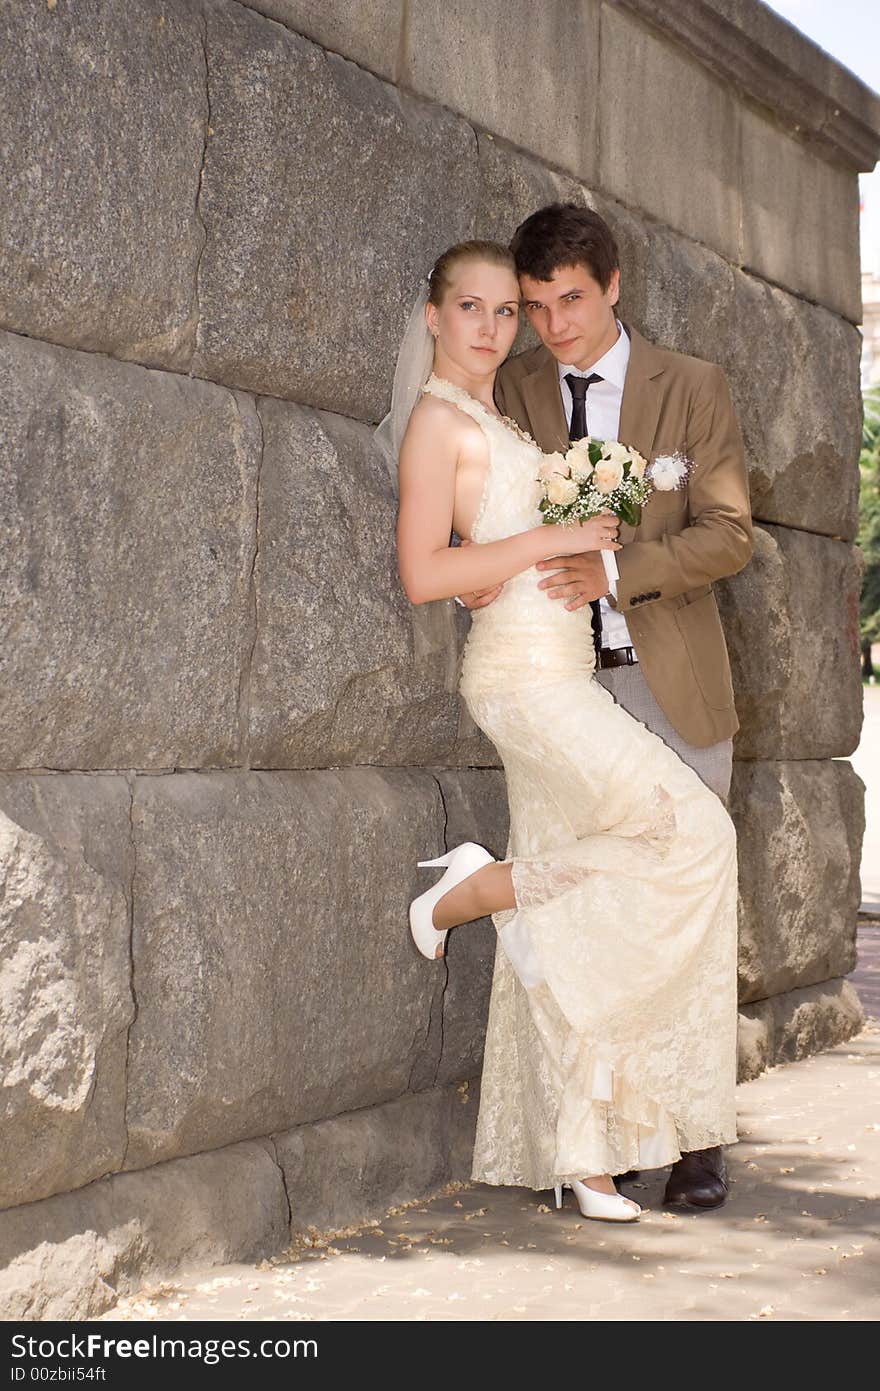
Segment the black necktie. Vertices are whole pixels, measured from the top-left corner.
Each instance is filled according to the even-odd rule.
[[[590,385],[604,380],[600,375],[593,373],[585,377],[569,373],[564,378],[571,391],[573,404],[569,433],[570,441],[583,439],[588,433],[586,418],[586,395]],[[602,631],[600,602],[596,599],[590,603],[594,647],[596,652],[597,662],[601,651],[601,635]]]
[[[588,433],[586,418],[586,397],[589,386],[603,380],[598,374],[593,373],[585,377],[569,373],[565,377],[566,382],[569,386],[573,400],[573,406],[569,434],[570,440],[574,441],[585,437]]]

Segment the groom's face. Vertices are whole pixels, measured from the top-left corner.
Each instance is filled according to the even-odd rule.
[[[619,270],[613,272],[607,289],[603,289],[583,264],[557,268],[548,281],[537,280],[525,274],[519,277],[524,309],[529,320],[545,345],[559,361],[586,371],[613,345],[618,335],[614,311],[619,293]]]

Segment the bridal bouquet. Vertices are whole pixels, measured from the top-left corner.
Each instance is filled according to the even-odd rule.
[[[603,441],[587,437],[573,443],[565,455],[558,453],[546,455],[537,476],[543,490],[539,506],[543,523],[567,525],[585,521],[603,512],[612,512],[622,521],[634,527],[639,524],[642,508],[654,490],[667,491],[682,488],[691,472],[692,464],[681,452],[659,456],[649,465],[638,451],[617,441]]]

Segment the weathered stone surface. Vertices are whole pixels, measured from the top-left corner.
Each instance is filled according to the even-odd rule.
[[[313,413],[286,403],[264,400],[259,405],[265,441],[260,507],[260,550],[256,568],[257,638],[251,667],[250,758],[251,766],[292,767],[361,764],[497,764],[495,749],[474,725],[457,693],[458,654],[470,620],[450,600],[415,607],[408,602],[397,575],[395,534],[396,504],[386,466],[373,445],[372,428],[335,416]]]
[[[126,1139],[124,1125],[126,1038],[135,1010],[130,987],[129,924],[132,860],[129,824],[129,789],[121,777],[74,775],[0,775],[0,1094],[0,1208],[85,1184],[121,1164]]]
[[[832,1047],[858,1033],[864,1022],[864,1014],[854,987],[847,980],[835,979],[743,1006],[740,1013],[738,1081],[748,1081],[770,1066],[798,1060]]]
[[[713,356],[727,371],[748,455],[753,515],[762,520],[849,539],[856,536],[858,511],[858,458],[861,438],[860,333],[838,316],[750,276],[734,272],[735,297],[730,331],[721,354]]]
[[[858,181],[852,171],[828,162],[751,109],[741,109],[742,166],[742,264],[762,276],[833,309],[857,325],[861,319]]]
[[[452,932],[447,940],[448,981],[442,997],[441,1047],[433,1075],[435,1083],[452,1082],[480,1074],[497,938],[491,919],[485,919]],[[446,819],[445,842],[450,849],[468,839],[483,845],[499,860],[507,857],[509,816],[504,775],[499,771],[438,772]]]
[[[738,829],[740,905],[739,912],[739,999],[743,1004],[848,974],[856,964],[855,930],[859,901],[859,862],[864,823],[864,787],[848,763],[836,762],[735,762],[729,807]]]
[[[458,1084],[408,1095],[380,1106],[362,1109],[273,1137],[291,1208],[291,1230],[295,1235],[312,1227],[324,1232],[382,1216],[389,1207],[428,1194],[451,1181],[469,1180],[479,1095],[478,1082]]]
[[[481,132],[477,134],[479,159],[479,201],[476,211],[475,236],[508,243],[520,222],[543,205],[561,201],[585,201],[585,190],[579,181],[553,169],[490,134]]]
[[[7,335],[0,335],[0,522],[5,592],[0,639],[0,767],[98,768],[195,766],[233,761],[238,747],[239,681],[250,640],[248,594],[254,551],[260,430],[253,404],[217,387]]]
[[[370,74],[245,9],[229,5],[207,11],[212,136],[208,146],[200,207],[209,234],[199,273],[200,326],[195,370],[200,374],[373,422],[387,410],[399,342],[420,285],[441,249],[471,234],[476,193],[476,146],[472,130],[460,119],[390,88]]]
[[[9,4],[0,7],[0,165],[4,170],[4,196],[0,204],[0,327],[155,365],[186,367],[194,347],[196,263],[205,238],[195,207],[208,112],[201,16],[186,0],[145,0],[134,7],[97,0],[79,0],[75,5]]]
[[[442,853],[443,810],[436,781],[429,774],[361,769],[307,773],[179,774],[137,779],[132,811],[137,857],[133,951],[138,1016],[131,1030],[127,1119],[130,1141],[125,1164],[130,1168],[268,1133],[395,1097],[405,1091],[428,1040],[433,1005],[442,988],[442,974],[416,952],[408,935],[407,903],[426,884],[416,862]]]
[[[838,316],[735,269],[715,253],[659,225],[639,219],[612,201],[588,195],[589,200],[611,225],[619,244],[622,270],[621,313],[653,342],[720,364],[728,377],[746,449],[753,514],[760,519],[834,536],[854,537],[857,529],[858,459],[861,431],[860,334]]]
[[[601,14],[601,98],[599,104],[600,187],[633,209],[639,209],[719,251],[731,261],[739,261],[741,204],[738,158],[738,135],[741,109],[732,90],[686,54],[660,38],[655,30],[619,10],[605,5]],[[685,177],[681,152],[687,152]]]
[[[738,1016],[737,1037],[737,1082],[742,1083],[757,1077],[771,1065],[768,1054],[769,1044],[769,1033],[762,1019],[740,1012]]]
[[[634,324],[651,342],[710,361],[720,361],[719,354],[731,336],[731,319],[734,296],[735,273],[730,264],[715,252],[660,224],[633,213],[615,201],[588,193],[587,200],[611,226],[618,244],[621,264],[621,296],[619,311],[622,318]]]
[[[80,1320],[99,1315],[121,1295],[137,1289],[144,1279],[169,1276],[183,1265],[257,1260],[283,1249],[288,1240],[288,1208],[281,1174],[269,1142],[255,1142],[158,1165],[139,1173],[115,1175],[77,1191],[0,1213],[0,1317],[5,1319]]]
[[[508,244],[518,225],[541,206],[560,201],[584,202],[584,191],[579,183],[485,133],[479,133],[479,201],[476,213],[474,236]],[[530,325],[525,315],[521,313],[519,331],[512,350],[514,355],[538,344],[540,340]]]
[[[600,4],[595,0],[582,0],[576,5],[535,6],[528,0],[495,0],[475,5],[465,0],[453,0],[441,7],[432,0],[410,0],[406,25],[404,60],[400,78],[407,86],[462,113],[479,126],[533,152],[538,156],[589,181],[597,175],[597,103],[605,97],[604,72],[600,72],[599,31]]]
[[[356,3],[328,3],[324,0],[247,0],[249,8],[257,11],[310,39],[324,48],[349,59],[392,82],[395,78],[405,4],[405,0],[360,0]]]
[[[740,759],[820,759],[850,755],[857,746],[862,719],[861,682],[858,655],[858,601],[861,574],[857,554],[849,544],[773,525],[756,527],[754,555],[745,569],[731,579],[718,582],[716,589],[733,670],[733,682],[741,728],[736,737],[735,752]]]
[[[837,161],[859,170],[872,170],[880,152],[880,99],[862,82],[789,21],[757,0],[688,0],[670,6],[667,0],[610,0],[635,12],[693,53],[705,66],[774,114],[777,124],[801,133]]]

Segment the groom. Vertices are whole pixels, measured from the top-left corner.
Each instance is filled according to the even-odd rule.
[[[723,800],[728,795],[732,763],[732,737],[738,727],[727,651],[712,587],[713,581],[740,571],[751,555],[752,539],[747,475],[742,444],[725,378],[717,366],[652,345],[615,316],[620,276],[617,248],[611,230],[596,212],[568,203],[539,209],[520,225],[511,242],[527,316],[543,345],[505,362],[498,373],[495,395],[499,408],[530,433],[544,452],[566,451],[570,440],[588,435],[633,446],[648,459],[681,450],[695,465],[688,483],[681,491],[653,492],[636,529],[621,524],[619,552],[593,552],[539,563],[548,599],[572,609],[591,603],[598,679],[624,708],[670,745]],[[716,1147],[686,1154],[673,1165],[663,1201],[700,1208],[719,1207],[728,1196],[723,1151]],[[500,589],[462,596],[471,609],[492,602]]]

